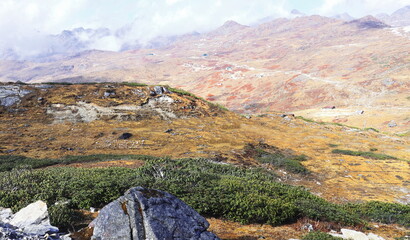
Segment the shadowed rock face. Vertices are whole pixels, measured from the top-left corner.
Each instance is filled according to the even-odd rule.
[[[348,23],[357,25],[358,28],[363,29],[379,29],[391,27],[378,19],[372,16],[367,16],[362,18],[354,20]]]
[[[220,239],[212,233],[207,231],[209,223],[193,209],[177,198],[169,193],[157,190],[136,187],[129,190],[121,197],[107,205],[100,211],[99,215],[89,226],[94,228],[92,239],[98,240],[129,239],[206,239]]]

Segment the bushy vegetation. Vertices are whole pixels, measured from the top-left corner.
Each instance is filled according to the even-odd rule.
[[[134,82],[122,82],[121,84],[128,86],[137,87],[141,87],[148,86],[147,84]]]
[[[269,146],[265,144],[258,144],[261,146],[255,146],[248,144],[245,150],[262,163],[266,163],[285,170],[289,172],[296,173],[306,174],[310,172],[300,163],[303,161],[307,160],[307,156],[303,155],[297,155],[286,153],[273,146]],[[262,149],[266,147],[268,149]]]
[[[70,209],[69,203],[59,203],[49,206],[48,210],[50,218],[50,223],[54,226],[58,226],[60,230],[64,231],[69,230],[75,230],[74,226],[79,224],[78,223],[83,219],[83,216],[77,211],[71,208]]]
[[[345,205],[345,209],[350,212],[357,215],[366,220],[375,222],[379,222],[389,224],[397,223],[410,228],[410,205],[404,205],[400,204],[388,203],[376,201],[370,201],[365,203],[355,204],[349,204]]]
[[[58,82],[45,82],[40,84],[53,85],[92,85],[101,84],[114,83],[112,82],[63,82],[65,81],[60,82],[56,81]]]
[[[379,133],[380,131],[372,127],[368,127],[370,128],[365,128],[362,130],[369,131],[373,131]]]
[[[23,156],[3,155],[0,156],[0,172],[13,170],[13,168],[22,167],[28,167],[33,169],[45,167],[50,166],[57,164],[84,163],[82,162],[93,162],[111,160],[121,160],[136,159],[143,160],[156,159],[156,157],[149,156],[143,155],[120,155],[100,154],[95,155],[73,156],[68,156],[58,159],[35,159]]]
[[[210,102],[206,100],[201,97],[199,97],[192,93],[184,90],[183,89],[173,88],[167,85],[164,85],[168,90],[174,93],[177,93],[186,96],[192,97],[193,99],[197,99],[205,102],[212,107],[216,107],[224,111],[228,111],[228,109],[224,106],[220,104],[216,103]]]
[[[323,232],[317,231],[312,231],[314,232],[310,232],[302,237],[302,240],[341,240],[342,238],[332,236],[332,235]]]
[[[10,171],[0,173],[0,206],[10,207],[15,211],[38,199],[45,200],[50,208],[51,221],[58,226],[69,227],[75,219],[67,216],[72,214],[74,209],[87,209],[91,207],[100,208],[122,195],[127,189],[137,186],[142,186],[167,191],[177,196],[205,216],[220,217],[244,223],[264,223],[276,225],[295,221],[300,218],[307,218],[315,220],[336,222],[346,225],[354,225],[363,224],[361,217],[366,219],[373,220],[394,222],[405,224],[409,222],[409,207],[400,204],[378,205],[376,203],[344,205],[333,204],[310,193],[302,187],[289,186],[278,182],[276,176],[270,171],[259,168],[245,169],[229,165],[211,162],[206,159],[182,159],[174,160],[167,158],[157,158],[146,156],[144,165],[138,169],[120,168],[82,168],[56,167],[44,169],[16,168]],[[94,157],[75,157],[69,157],[81,161],[90,160]],[[67,202],[67,205],[55,205],[56,202]]]
[[[199,99],[205,101],[203,98],[199,97],[192,93],[185,90],[171,87],[167,85],[163,86],[168,89],[170,91],[174,93],[177,93],[185,96],[189,96],[195,98],[195,99]]]
[[[392,159],[397,159],[396,157],[384,154],[377,153],[371,152],[358,151],[346,150],[339,149],[335,149],[331,151],[333,152],[331,153],[339,154],[355,156],[359,156],[371,159],[381,160]]]

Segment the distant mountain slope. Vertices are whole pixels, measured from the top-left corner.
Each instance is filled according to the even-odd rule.
[[[406,6],[394,12],[390,15],[386,14],[382,14],[375,16],[377,17],[388,24],[392,26],[399,27],[406,26],[410,26],[410,5],[408,6]]]
[[[234,110],[249,113],[272,111],[295,111],[310,110],[320,113],[324,106],[337,106],[330,118],[327,114],[327,120],[360,126],[373,127],[387,131],[401,132],[410,129],[409,111],[410,73],[410,33],[393,29],[379,20],[370,16],[348,22],[316,15],[289,19],[278,19],[252,27],[244,26],[232,21],[209,33],[188,35],[177,38],[169,45],[160,49],[142,49],[118,52],[91,51],[67,57],[61,60],[44,63],[26,62],[4,62],[0,66],[0,81],[40,82],[45,81],[136,81],[154,84],[170,84],[193,92],[211,101],[219,102]],[[397,126],[391,127],[387,126],[390,121],[394,121]],[[322,119],[322,114],[314,114],[315,119]],[[364,111],[363,115],[357,116],[356,111]],[[377,116],[377,112],[382,112],[383,116]]]

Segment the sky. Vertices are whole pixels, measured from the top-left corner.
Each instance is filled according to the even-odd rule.
[[[290,17],[289,12],[294,8],[309,15],[316,14],[328,16],[346,12],[355,17],[360,17],[370,14],[385,13],[389,14],[402,7],[410,4],[410,0],[114,0],[0,0],[0,51],[9,48],[22,55],[34,55],[47,50],[50,44],[47,39],[48,34],[58,34],[62,31],[80,27],[89,28],[98,28],[105,27],[111,29],[113,33],[119,29],[126,30],[121,36],[110,36],[99,39],[90,39],[90,48],[118,51],[124,43],[136,40],[144,43],[159,35],[174,35],[187,33],[195,31],[205,32],[218,27],[228,20],[233,20],[246,25],[250,25],[267,16],[280,17]]]

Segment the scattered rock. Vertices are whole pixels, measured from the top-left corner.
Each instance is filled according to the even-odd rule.
[[[285,118],[293,118],[296,116],[292,113],[288,114],[281,114],[280,117]]]
[[[17,149],[8,149],[10,150],[5,150],[4,153],[11,153],[17,151]]]
[[[110,97],[114,97],[116,94],[114,89],[108,89],[110,90],[106,90],[104,93],[104,97],[106,98]]]
[[[207,231],[209,223],[193,209],[174,196],[166,192],[138,187],[128,190],[123,196],[112,202],[100,210],[98,217],[89,226],[94,228],[92,239],[98,240],[113,239],[178,239],[220,239],[212,233]]]
[[[364,110],[360,110],[356,111],[356,114],[360,115],[364,114]]]
[[[396,127],[397,125],[397,123],[393,120],[389,122],[388,125],[390,127]]]
[[[309,223],[308,223],[304,225],[303,225],[301,229],[303,230],[307,230],[309,232],[314,231],[313,225]]]
[[[61,146],[60,149],[61,150],[70,151],[74,151],[74,148],[70,147]]]
[[[124,133],[120,136],[119,136],[118,140],[119,139],[123,140],[131,138],[133,135],[134,134],[128,133]]]
[[[160,95],[168,93],[170,93],[170,92],[167,88],[160,86],[154,86],[153,91],[151,91],[151,95],[155,96],[156,95]]]

